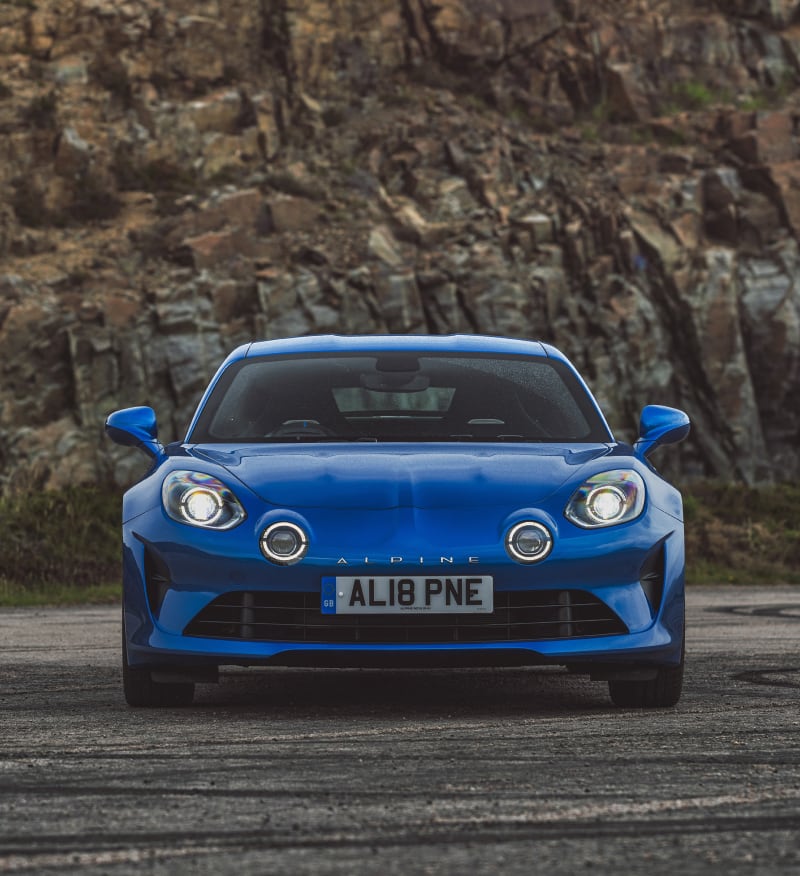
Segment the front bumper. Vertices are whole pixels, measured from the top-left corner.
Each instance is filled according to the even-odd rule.
[[[425,645],[341,644],[245,642],[192,638],[153,630],[144,646],[128,645],[132,665],[166,666],[255,665],[341,667],[416,667],[578,664],[592,663],[655,666],[677,665],[680,659],[680,640],[658,623],[643,633],[564,641],[522,641],[511,643],[496,642],[475,644],[457,643],[433,643]]]
[[[348,640],[300,631],[295,639],[284,634],[273,639],[234,632],[218,636],[205,635],[193,622],[226,594],[274,594],[290,592],[304,594],[312,614],[318,604],[322,577],[341,572],[330,557],[309,558],[293,568],[274,567],[243,543],[229,538],[221,549],[204,533],[167,521],[157,508],[126,526],[124,536],[124,619],[130,665],[170,669],[223,665],[406,666],[565,664],[574,665],[676,666],[681,659],[684,619],[684,559],[682,526],[673,518],[654,509],[633,525],[618,528],[601,542],[597,533],[576,532],[560,540],[559,550],[540,565],[522,566],[480,545],[478,551],[486,560],[480,571],[493,575],[497,596],[554,593],[586,594],[620,623],[599,636],[582,629],[579,635],[528,636],[504,633],[496,639],[453,632],[452,626],[439,640],[380,641],[374,632],[361,642],[357,633]],[[345,570],[350,574],[396,574],[394,567]],[[453,565],[447,574],[474,574],[474,567]]]

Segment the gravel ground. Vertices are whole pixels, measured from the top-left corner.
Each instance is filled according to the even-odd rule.
[[[657,873],[797,873],[800,868],[800,596],[797,590],[705,588],[689,593],[688,679],[678,708],[656,712],[612,708],[605,685],[551,670],[399,672],[276,670],[225,673],[220,686],[202,686],[189,709],[133,710],[123,704],[118,666],[119,613],[117,608],[9,610],[0,612],[0,872],[153,874],[549,873],[604,872]]]

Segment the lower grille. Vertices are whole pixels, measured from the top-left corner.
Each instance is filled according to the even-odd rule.
[[[553,590],[549,591],[496,592],[494,610],[491,614],[385,615],[322,615],[319,592],[233,592],[218,597],[201,611],[184,629],[185,636],[223,639],[337,644],[341,643],[408,644],[506,642],[551,639],[567,639],[628,633],[628,628],[613,611],[593,594],[576,590]]]

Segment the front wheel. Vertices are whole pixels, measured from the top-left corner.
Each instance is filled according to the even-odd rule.
[[[153,680],[151,672],[147,668],[130,667],[128,663],[126,634],[123,619],[122,632],[122,671],[124,696],[128,705],[136,707],[181,707],[190,705],[193,699],[195,685],[191,682],[157,682]]]
[[[617,707],[640,708],[662,708],[671,707],[677,704],[681,696],[685,662],[685,648],[682,648],[680,663],[674,667],[663,667],[658,670],[655,678],[644,681],[609,680],[608,684],[611,700]]]

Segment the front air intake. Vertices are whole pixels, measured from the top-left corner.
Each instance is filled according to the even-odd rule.
[[[651,615],[655,617],[660,609],[664,588],[665,562],[663,543],[647,557],[640,571],[640,583],[650,606]]]
[[[627,634],[629,629],[608,606],[591,593],[577,590],[495,592],[495,606],[492,614],[468,615],[461,614],[323,615],[320,609],[320,594],[311,592],[232,592],[218,597],[201,611],[185,628],[184,635],[202,638],[328,644],[410,644],[502,642],[519,642]]]
[[[171,585],[171,578],[169,569],[165,562],[151,546],[145,544],[144,551],[144,566],[145,584],[148,602],[152,613],[156,618],[159,614],[162,604],[167,592]]]

